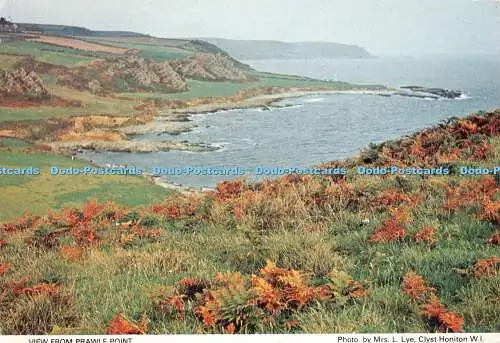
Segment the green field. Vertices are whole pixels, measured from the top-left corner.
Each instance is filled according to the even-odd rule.
[[[292,88],[296,87],[301,88],[328,87],[336,89],[352,89],[359,86],[340,82],[331,82],[294,77],[286,76],[276,76],[266,75],[260,77],[259,81],[244,83],[237,83],[228,81],[218,82],[191,80],[187,80],[189,92],[177,93],[120,93],[120,95],[128,98],[143,99],[169,99],[173,100],[178,99],[182,100],[201,97],[232,96],[238,92],[244,90],[268,87],[275,87]]]
[[[165,46],[158,44],[143,44],[131,42],[127,42],[123,40],[117,40],[101,38],[90,37],[86,37],[85,39],[92,42],[110,45],[118,47],[133,49],[139,50],[139,56],[143,57],[143,58],[157,62],[161,62],[166,60],[181,59],[189,56],[193,56],[193,53],[180,48]]]
[[[57,65],[61,65],[69,67],[77,66],[92,61],[93,57],[84,56],[78,53],[79,51],[75,49],[64,48],[56,47],[51,45],[34,42],[24,41],[15,41],[17,42],[5,43],[0,44],[0,53],[14,54],[19,55],[25,55],[34,57],[39,61]],[[0,64],[0,68],[4,67]]]
[[[144,177],[126,176],[50,176],[50,166],[59,166],[64,168],[73,167],[81,168],[87,164],[82,161],[73,161],[67,157],[49,154],[33,153],[24,153],[15,149],[11,151],[0,151],[0,167],[21,168],[35,167],[41,169],[41,176],[0,176],[0,188],[3,194],[0,198],[0,221],[14,218],[21,215],[26,211],[31,213],[42,214],[51,209],[56,209],[71,206],[77,206],[92,198],[96,198],[105,201],[111,200],[124,205],[135,206],[161,201],[171,193],[163,188],[155,185]]]
[[[128,116],[137,112],[132,108],[140,103],[133,100],[120,99],[95,95],[88,92],[79,91],[66,87],[56,85],[53,78],[42,77],[46,80],[45,85],[52,95],[69,102],[79,103],[82,105],[56,107],[46,106],[34,106],[22,108],[4,107],[0,107],[0,122],[12,121],[48,119],[54,117],[65,117],[79,115],[112,115]]]

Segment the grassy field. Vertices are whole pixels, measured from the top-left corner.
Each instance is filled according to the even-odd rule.
[[[192,98],[204,97],[227,96],[235,95],[238,91],[267,87],[301,87],[305,88],[310,87],[329,87],[341,89],[351,89],[356,87],[356,85],[315,80],[310,80],[302,78],[298,78],[287,76],[277,76],[264,75],[258,81],[245,83],[225,82],[215,82],[192,80],[187,80],[189,92],[164,94],[160,93],[120,93],[121,96],[134,99],[177,99],[184,100]]]
[[[79,50],[67,48],[56,47],[51,45],[34,42],[24,41],[18,41],[10,43],[4,43],[0,44],[0,53],[4,53],[20,55],[27,55],[35,57],[37,60],[56,65],[61,65],[71,67],[85,64],[91,61],[94,57],[83,56]]]
[[[8,55],[0,54],[0,63],[1,69],[7,70],[11,70],[22,58],[21,56]]]
[[[130,208],[88,202],[84,207],[46,217],[24,217],[5,225],[0,232],[3,272],[0,282],[2,333],[27,334],[60,333],[115,334],[164,333],[316,333],[379,332],[498,332],[500,313],[500,191],[495,176],[362,176],[350,171],[345,177],[313,176],[291,176],[256,184],[237,181],[220,184],[215,192],[199,197],[175,196],[161,203]],[[406,139],[370,147],[353,160],[327,162],[323,167],[384,166],[445,166],[474,165],[493,166],[500,160],[500,111],[449,123]],[[71,199],[66,190],[50,204]],[[8,163],[20,163],[17,156]]]
[[[82,161],[73,161],[67,157],[38,153],[24,153],[15,149],[26,144],[19,141],[0,139],[1,144],[12,147],[12,151],[0,151],[0,160],[1,167],[20,168],[36,167],[41,169],[41,176],[11,176],[1,175],[0,180],[0,187],[3,195],[0,199],[0,221],[14,218],[20,216],[26,211],[43,215],[48,209],[58,209],[69,206],[79,206],[89,199],[94,197],[103,201],[111,200],[124,205],[135,206],[160,201],[171,193],[142,177],[126,176],[98,176],[94,177],[78,176],[67,177],[61,176],[50,176],[50,166],[59,166],[65,168],[73,166],[79,168],[87,165]]]
[[[61,117],[79,115],[94,115],[98,114],[114,116],[112,115],[128,116],[137,112],[134,109],[140,102],[133,99],[120,99],[95,95],[88,92],[83,92],[67,87],[56,85],[54,80],[49,80],[45,77],[45,85],[51,94],[70,103],[72,102],[82,104],[81,106],[35,106],[19,108],[11,107],[0,107],[0,122],[5,121],[13,121],[46,119],[54,117]]]
[[[144,58],[158,62],[165,61],[163,60],[181,59],[193,55],[193,53],[176,47],[160,45],[161,43],[139,43],[136,41],[143,41],[144,39],[139,39],[114,38],[107,38],[85,37],[86,40],[118,47],[139,50],[139,55]]]
[[[167,60],[180,59],[194,55],[181,49],[159,46],[142,44],[127,44],[113,43],[113,45],[121,47],[139,50],[139,55],[144,58],[150,60],[157,62],[161,62]]]

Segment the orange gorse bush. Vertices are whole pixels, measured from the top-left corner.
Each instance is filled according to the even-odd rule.
[[[380,209],[385,209],[397,206],[401,206],[405,204],[415,206],[418,204],[418,197],[412,197],[395,189],[384,189],[376,195],[374,203],[378,204]]]
[[[460,316],[453,312],[445,312],[440,315],[438,319],[441,324],[441,331],[445,331],[445,332],[449,331],[457,333],[463,331],[464,319],[464,317]]]
[[[445,313],[445,309],[444,305],[442,305],[438,297],[432,292],[428,295],[428,299],[427,302],[422,305],[423,310],[423,314],[430,320],[439,320],[440,316]]]
[[[433,294],[431,294],[429,301],[423,305],[423,313],[432,323],[436,323],[438,330],[442,332],[447,332],[449,331],[457,333],[463,331],[464,319],[462,316],[460,316],[453,312],[447,312],[444,306],[440,302],[438,298]]]
[[[245,184],[244,184],[243,180],[237,180],[233,181],[225,181],[217,185],[215,192],[215,197],[217,201],[222,201],[234,198],[235,197],[242,193],[245,188]]]

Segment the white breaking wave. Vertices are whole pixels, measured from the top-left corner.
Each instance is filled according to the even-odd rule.
[[[325,98],[312,98],[314,99],[308,99],[303,101],[309,103],[317,102],[321,102],[325,100]]]
[[[459,97],[455,99],[460,100],[470,99],[472,97],[469,95],[464,93]]]
[[[280,110],[284,110],[296,108],[300,108],[304,106],[303,104],[297,104],[295,105],[291,105],[280,107],[278,107],[273,109]]]

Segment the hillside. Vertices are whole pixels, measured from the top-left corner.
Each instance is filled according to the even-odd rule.
[[[402,139],[371,146],[355,159],[325,163],[324,167],[348,169],[347,175],[291,175],[257,183],[239,180],[220,184],[214,192],[189,196],[174,195],[159,203],[130,207],[90,200],[86,205],[40,215],[28,214],[0,226],[0,331],[4,334],[31,334],[300,333],[405,332],[497,332],[499,327],[500,237],[500,193],[498,176],[460,176],[459,166],[494,166],[500,155],[500,110],[452,120]],[[352,169],[361,164],[367,167],[449,167],[450,175],[358,175]]]
[[[150,35],[140,33],[125,31],[106,31],[92,30],[87,28],[74,26],[45,24],[19,23],[20,30],[38,33],[51,36],[76,37],[93,41],[99,41],[111,45],[120,44],[126,47],[127,44],[136,44],[162,47],[182,50],[189,53],[210,53],[228,55],[227,53],[218,47],[206,41],[195,39],[158,38]]]
[[[325,42],[298,42],[294,43],[277,41],[251,40],[234,40],[215,38],[202,38],[207,41],[228,52],[230,55],[239,60],[287,59],[325,58],[330,58],[334,59],[341,58],[370,58],[374,57],[365,49],[358,46]]]

